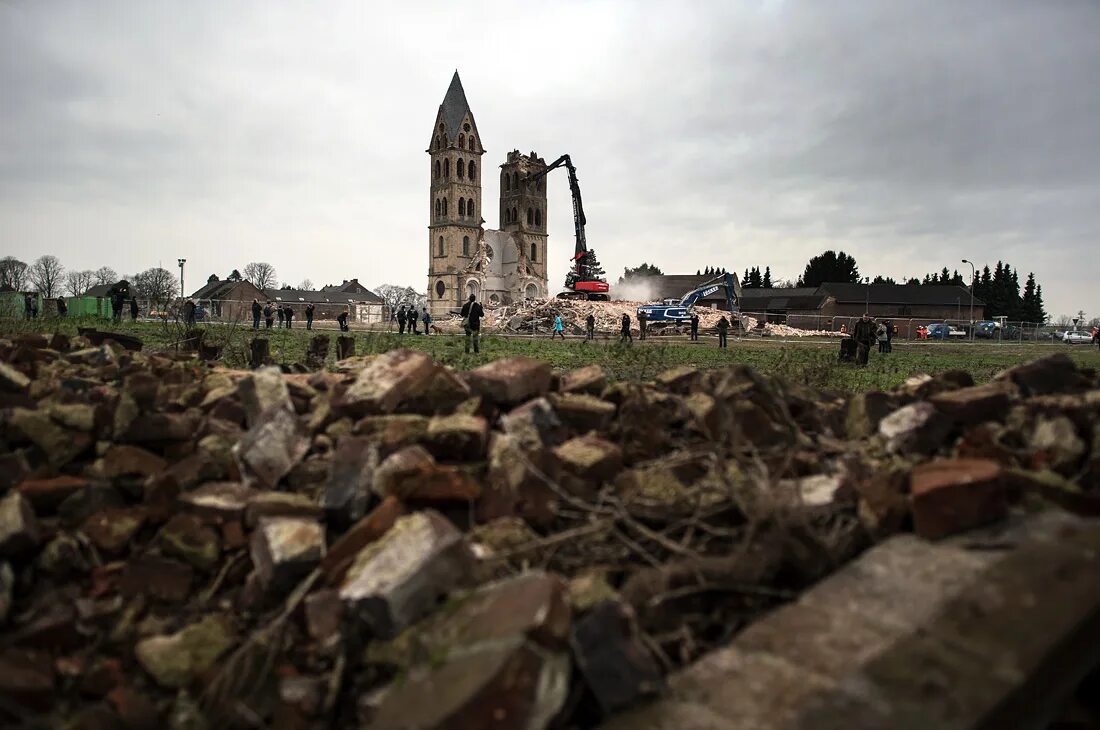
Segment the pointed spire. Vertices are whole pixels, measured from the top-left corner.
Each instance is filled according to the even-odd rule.
[[[440,109],[440,116],[443,122],[449,142],[453,142],[459,134],[463,118],[469,113],[472,120],[472,116],[457,69],[456,69]]]

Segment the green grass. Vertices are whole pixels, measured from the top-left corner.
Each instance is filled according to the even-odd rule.
[[[518,355],[540,358],[562,371],[597,362],[616,380],[649,380],[665,369],[680,365],[714,368],[736,363],[746,364],[766,374],[779,376],[814,387],[851,392],[894,387],[912,375],[958,369],[969,371],[979,383],[991,378],[1002,369],[1055,352],[1067,352],[1080,366],[1100,369],[1100,353],[1095,347],[1054,344],[1000,345],[983,343],[897,343],[889,356],[872,353],[869,367],[859,368],[837,363],[835,341],[784,342],[753,339],[731,342],[728,350],[719,350],[712,336],[693,344],[684,339],[658,339],[621,346],[613,338],[587,343],[577,337],[564,341],[487,335],[482,339],[480,355],[464,354],[462,336],[399,336],[391,333],[353,331],[357,354],[375,354],[403,347],[429,352],[436,360],[459,370],[476,367],[497,358]],[[102,320],[42,320],[31,323],[10,320],[0,321],[0,334],[27,331],[76,333],[77,326],[93,326],[141,337],[150,351],[170,349],[182,338],[182,328],[176,323],[124,322],[116,328]],[[307,332],[304,327],[291,330],[275,329],[260,332],[269,338],[273,359],[286,363],[302,361],[311,335],[330,334],[334,353],[337,332],[330,330]],[[224,346],[223,363],[230,367],[245,367],[251,331],[248,327],[207,326],[207,340]]]

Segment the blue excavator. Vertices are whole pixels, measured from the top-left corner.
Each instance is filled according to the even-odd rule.
[[[728,310],[733,318],[740,318],[741,287],[735,274],[724,273],[684,295],[680,301],[668,300],[664,303],[645,304],[637,308],[638,315],[644,312],[649,323],[688,323],[692,315],[692,309],[698,301],[720,290],[724,290]]]

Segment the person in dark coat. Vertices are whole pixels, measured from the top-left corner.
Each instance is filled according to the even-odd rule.
[[[294,312],[293,308],[289,305],[285,306],[284,318],[285,324],[288,329],[292,328],[292,323],[294,316]]]
[[[718,348],[727,348],[728,344],[727,339],[729,326],[730,326],[729,322],[724,315],[717,324],[717,329],[719,341]]]
[[[624,313],[621,322],[621,328],[620,343],[627,341],[632,342],[633,340],[630,328],[630,318],[628,314]]]
[[[345,332],[349,331],[348,320],[350,311],[350,307],[346,305],[343,311],[338,315],[337,320],[341,331]]]
[[[183,306],[183,310],[186,326],[191,327],[196,324],[196,304],[192,299],[187,299]]]
[[[479,353],[480,319],[485,315],[481,304],[477,302],[475,294],[470,294],[467,302],[462,307],[461,314],[465,335],[465,353],[469,355],[471,340],[474,354]]]
[[[892,352],[892,342],[896,329],[891,320],[886,320],[884,324],[886,328],[887,339],[885,352],[888,353]]]
[[[130,303],[130,313],[132,322],[136,322],[138,317],[139,311],[139,307],[136,298],[131,298]]]
[[[699,325],[699,318],[698,314],[693,312],[690,318],[690,341],[698,341]]]
[[[32,319],[32,314],[34,307],[34,297],[29,293],[25,295],[24,300],[25,318],[28,320]]]
[[[67,314],[67,304],[62,296],[57,296],[57,309],[59,317],[65,317]]]
[[[869,314],[865,312],[861,319],[856,322],[853,328],[852,337],[857,342],[857,351],[856,360],[859,365],[868,365],[870,349],[876,338],[876,326],[873,320],[869,316]]]
[[[413,334],[418,334],[417,321],[417,312],[414,306],[406,312],[407,324],[409,331]]]
[[[407,315],[405,305],[401,305],[397,313],[397,318],[399,329],[399,334],[404,334],[405,332],[407,321]]]
[[[259,330],[260,320],[262,312],[262,308],[258,300],[254,298],[251,307],[251,312],[253,320],[253,330]]]
[[[312,330],[312,326],[314,317],[315,308],[315,304],[311,302],[307,304],[305,308],[306,322],[306,330]]]
[[[278,321],[278,327],[283,329],[284,323],[284,312],[283,308],[281,304],[276,305],[276,314]]]
[[[273,327],[274,319],[274,307],[270,301],[266,303],[266,304],[263,310],[266,329],[270,329]]]
[[[594,340],[594,335],[595,319],[594,315],[590,313],[586,318],[586,340]]]
[[[425,335],[430,334],[430,328],[432,320],[431,316],[426,306],[421,316],[421,318],[423,325],[423,330]]]
[[[645,340],[646,338],[648,317],[645,311],[639,311],[637,316],[638,320],[640,335],[640,340]]]

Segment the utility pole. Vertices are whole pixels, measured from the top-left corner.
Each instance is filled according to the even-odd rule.
[[[178,258],[178,264],[180,271],[180,295],[181,301],[185,298],[184,278],[184,266],[187,260],[183,258]]]
[[[971,290],[970,315],[970,338],[973,342],[974,336],[974,305],[975,293],[974,291],[976,279],[976,269],[974,263],[966,259],[962,259],[962,262],[970,265],[972,269],[972,277],[970,289]]]

